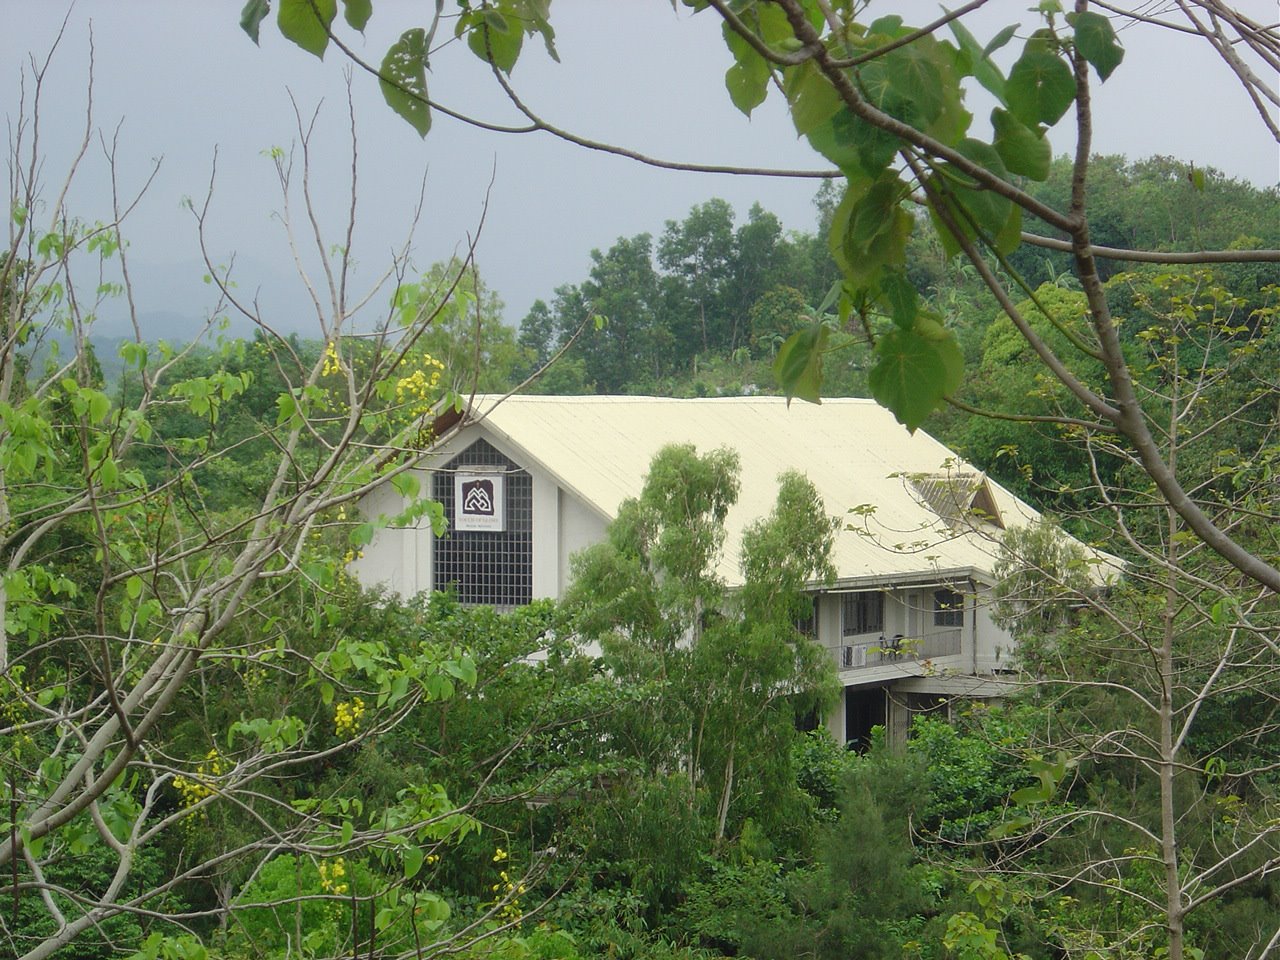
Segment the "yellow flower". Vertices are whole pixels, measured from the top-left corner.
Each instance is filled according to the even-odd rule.
[[[342,365],[340,357],[337,351],[336,341],[329,341],[326,345],[324,356],[324,362],[322,368],[322,375],[326,376],[342,371]]]
[[[348,739],[358,730],[365,708],[364,701],[358,696],[349,701],[340,701],[335,706],[335,734],[342,739]]]
[[[215,747],[208,752],[203,762],[197,765],[194,777],[190,778],[180,775],[175,776],[173,780],[174,788],[180,793],[183,807],[191,807],[215,792],[208,778],[220,776],[226,772],[226,763]]]
[[[421,359],[420,366],[395,381],[395,399],[410,417],[417,417],[427,412],[439,391],[444,364],[430,355],[424,355]]]
[[[339,857],[328,863],[322,861],[317,864],[317,870],[319,874],[321,887],[327,892],[338,895],[345,894],[349,889],[347,884],[338,882],[345,874],[345,866],[343,858]]]

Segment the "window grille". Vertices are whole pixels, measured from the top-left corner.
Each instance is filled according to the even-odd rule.
[[[963,595],[952,590],[946,589],[934,591],[934,625],[941,627],[964,627],[964,609],[965,603]]]
[[[462,603],[511,607],[529,603],[532,598],[532,479],[529,474],[483,439],[479,439],[433,473],[433,497],[443,505],[445,517],[452,523],[455,513],[454,474],[460,469],[484,469],[505,474],[505,529],[501,531],[460,531],[451,529],[434,541],[433,585],[436,590],[453,589]]]
[[[882,593],[875,591],[869,592],[849,593],[842,595],[842,636],[850,636],[882,632],[883,628],[884,597]]]

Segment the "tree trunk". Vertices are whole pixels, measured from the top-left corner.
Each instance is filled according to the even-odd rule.
[[[1180,603],[1178,592],[1179,564],[1180,559],[1178,541],[1180,518],[1171,505],[1166,507],[1167,532],[1165,601],[1162,616],[1162,643],[1158,660],[1160,671],[1159,727],[1160,743],[1159,779],[1161,816],[1161,858],[1164,865],[1166,893],[1166,924],[1169,940],[1169,960],[1184,960],[1182,892],[1178,864],[1174,786],[1176,754],[1173,729],[1175,710],[1173,701],[1175,622]],[[1176,469],[1179,446],[1179,383],[1176,374],[1173,379],[1169,437],[1168,465],[1171,472]]]
[[[716,840],[717,844],[723,841],[725,834],[727,819],[734,783],[736,738],[730,742],[728,759],[726,765],[725,781],[718,809]]]
[[[1163,617],[1163,641],[1159,659],[1161,684],[1159,710],[1160,755],[1159,774],[1161,817],[1161,857],[1164,865],[1166,894],[1166,923],[1169,939],[1169,960],[1183,960],[1183,911],[1176,837],[1176,819],[1174,791],[1175,755],[1173,731],[1174,714],[1173,689],[1175,617],[1178,603],[1176,588],[1176,545],[1172,537],[1178,526],[1176,513],[1170,508],[1168,512],[1170,533],[1168,586]]]

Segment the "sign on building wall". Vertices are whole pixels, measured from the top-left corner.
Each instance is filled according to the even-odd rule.
[[[458,531],[479,531],[500,532],[505,530],[504,487],[505,475],[496,473],[473,473],[461,471],[455,474],[453,528]]]

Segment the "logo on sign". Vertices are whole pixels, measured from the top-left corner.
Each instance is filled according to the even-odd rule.
[[[500,474],[459,473],[455,475],[455,492],[454,529],[461,531],[476,531],[499,532],[505,530],[504,491],[504,476]]]
[[[462,485],[463,496],[462,509],[463,514],[481,516],[493,516],[495,512],[493,482],[487,478],[470,481],[464,481]]]

